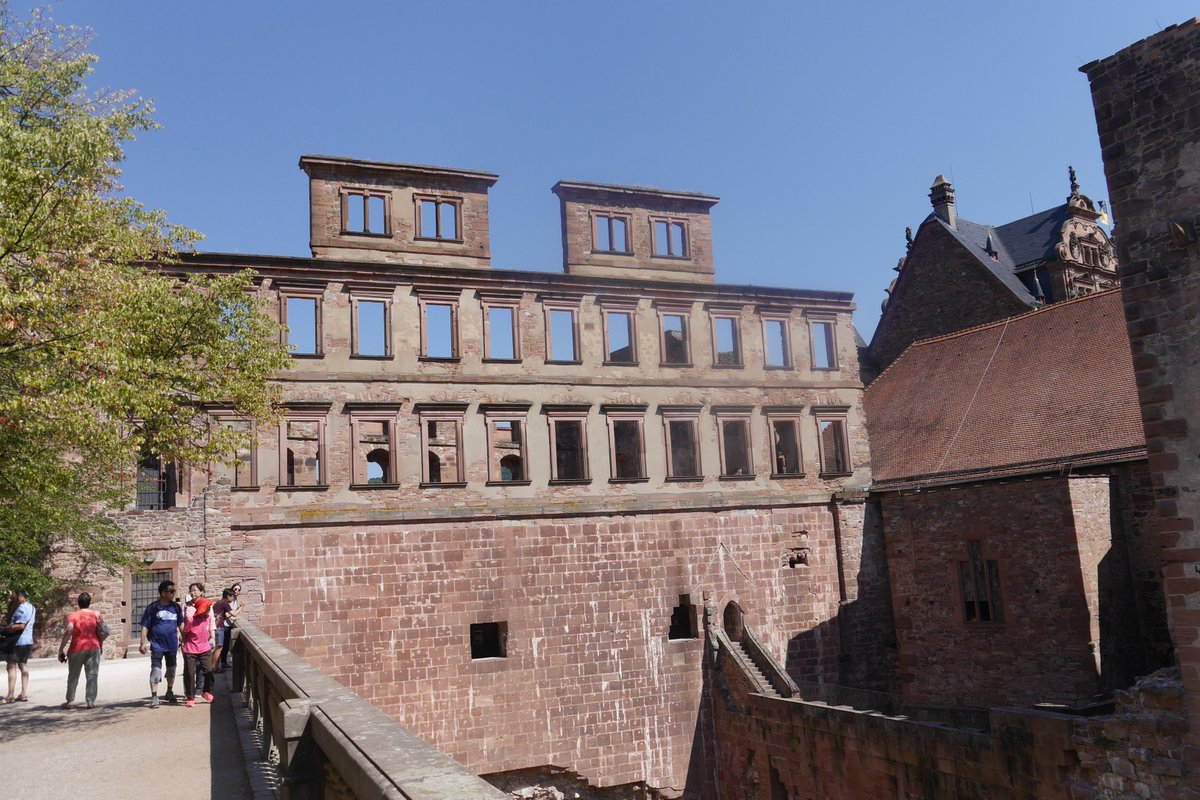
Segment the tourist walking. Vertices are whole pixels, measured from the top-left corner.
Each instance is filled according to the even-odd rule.
[[[68,662],[68,674],[65,701],[61,707],[69,710],[75,708],[74,701],[81,669],[85,675],[85,699],[87,708],[94,708],[98,691],[98,674],[102,653],[102,641],[107,627],[99,614],[90,608],[92,597],[89,592],[81,592],[77,599],[78,609],[67,616],[58,656],[60,662]]]
[[[28,601],[28,593],[22,589],[12,591],[10,603],[16,606],[7,624],[1,631],[10,635],[16,634],[15,643],[5,653],[7,665],[7,694],[3,702],[8,703],[27,701],[28,684],[29,680],[28,661],[33,648],[33,629],[37,611]],[[18,671],[21,677],[21,690],[19,695],[15,695],[15,685]]]
[[[232,589],[224,589],[220,600],[214,604],[212,611],[215,627],[215,635],[212,665],[213,672],[219,674],[224,670],[222,657],[229,631],[228,615],[232,608],[232,602],[234,598],[234,593]]]
[[[223,655],[223,667],[231,667],[231,655],[236,635],[240,635],[232,626],[242,611],[242,602],[240,598],[242,587],[240,582],[236,582],[229,587],[233,593],[233,597],[230,603],[230,610],[226,612],[226,636],[225,649]]]
[[[139,651],[144,655],[149,648],[151,656],[150,689],[151,693],[150,708],[159,708],[158,685],[164,676],[163,665],[165,660],[167,690],[163,698],[166,702],[174,704],[178,701],[173,692],[177,663],[177,656],[184,618],[183,610],[175,599],[176,589],[173,581],[165,580],[159,584],[159,599],[149,604],[142,615]]]
[[[206,598],[200,597],[195,600],[186,614],[182,632],[183,638],[185,706],[194,708],[197,689],[201,690],[203,699],[211,703],[213,699],[213,677],[211,669],[215,632],[215,624],[214,617],[211,613],[212,602]]]

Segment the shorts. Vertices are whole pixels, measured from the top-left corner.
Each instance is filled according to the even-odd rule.
[[[215,647],[221,647],[224,645],[226,637],[226,629],[221,626],[217,626],[215,634]]]
[[[28,662],[33,649],[33,644],[28,645],[21,645],[15,646],[12,650],[7,653],[5,657],[8,664],[25,664]]]
[[[176,673],[177,659],[177,651],[163,652],[151,650],[151,665],[150,684],[157,684],[162,680],[163,674],[162,665],[165,658],[166,668],[165,676],[169,679],[174,677]]]

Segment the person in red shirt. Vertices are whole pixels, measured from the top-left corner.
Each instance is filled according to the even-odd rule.
[[[81,669],[86,677],[85,699],[87,708],[94,708],[98,692],[98,673],[102,652],[102,645],[98,631],[102,618],[98,613],[90,609],[91,594],[83,591],[77,598],[79,609],[68,615],[58,655],[59,661],[68,663],[68,675],[65,701],[61,707],[69,710],[75,708],[74,701]]]

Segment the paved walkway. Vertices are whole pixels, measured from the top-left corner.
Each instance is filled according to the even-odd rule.
[[[100,666],[97,708],[87,710],[84,701],[85,681],[81,674],[76,700],[80,707],[69,712],[60,708],[65,698],[66,667],[49,658],[30,662],[29,702],[0,705],[0,767],[4,800],[67,800],[141,797],[236,800],[249,800],[252,796],[230,692],[228,672],[218,676],[214,704],[199,702],[191,710],[182,704],[149,710],[149,658],[106,660]],[[182,658],[175,688],[182,699]]]

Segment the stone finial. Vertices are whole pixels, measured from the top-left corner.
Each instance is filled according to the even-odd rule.
[[[929,195],[935,214],[952,228],[956,226],[954,190],[952,184],[939,174],[933,182]]]
[[[913,236],[912,227],[906,227],[905,231],[906,245],[906,252],[910,252],[913,246],[914,241]]]
[[[1077,181],[1076,171],[1073,166],[1068,166],[1069,174],[1069,179],[1070,183],[1071,197],[1075,197],[1079,194],[1080,186]]]

